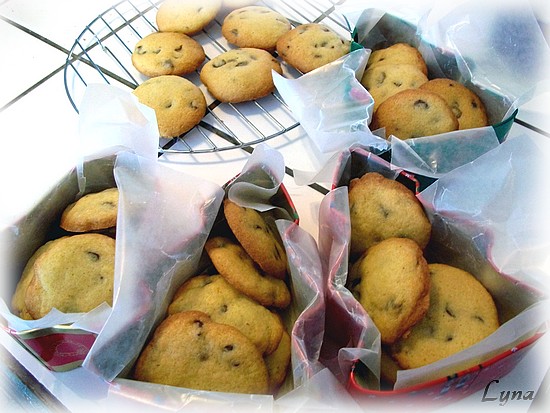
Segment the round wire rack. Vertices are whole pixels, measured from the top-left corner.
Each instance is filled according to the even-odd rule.
[[[147,79],[132,66],[131,57],[135,44],[143,37],[156,31],[156,14],[161,1],[145,0],[124,0],[109,8],[88,24],[75,41],[68,55],[64,69],[64,82],[67,95],[76,112],[88,84],[105,83],[132,90]],[[212,152],[247,147],[279,136],[295,128],[299,125],[282,98],[276,91],[263,99],[235,104],[219,102],[210,95],[199,79],[200,68],[195,72],[185,77],[202,89],[207,101],[207,113],[199,124],[187,133],[171,139],[159,138],[159,153],[193,153]],[[349,36],[349,31],[345,18],[335,12],[336,6],[346,0],[265,0],[257,4],[263,4],[283,14],[295,25],[311,22],[321,22],[340,32],[344,36]],[[193,36],[203,47],[208,60],[232,48],[221,34],[222,17],[218,17],[201,32]],[[301,74],[281,61],[285,77],[296,78]]]

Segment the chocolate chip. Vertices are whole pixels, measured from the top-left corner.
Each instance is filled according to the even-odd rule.
[[[425,110],[429,109],[429,106],[427,102],[423,100],[419,99],[420,100],[415,101],[413,105],[414,105],[415,108],[417,108]]]
[[[226,313],[228,309],[228,306],[224,304],[224,306],[223,304],[220,308],[220,312],[222,313]]]
[[[92,261],[94,262],[99,261],[100,257],[100,255],[96,253],[91,251],[87,251],[88,258]]]
[[[227,352],[229,351],[233,351],[234,350],[234,346],[232,345],[227,345],[222,349]]]
[[[250,63],[247,61],[240,61],[242,62],[238,62],[236,65],[236,67],[241,67],[246,66]]]
[[[458,119],[462,116],[462,112],[459,107],[459,105],[457,102],[453,102],[452,106],[451,104],[451,109],[456,118]]]
[[[381,213],[385,220],[386,219],[389,217],[389,216],[391,212],[382,205],[380,205],[379,208],[380,213]]]
[[[213,66],[214,68],[218,68],[223,66],[227,63],[224,59],[220,59],[218,60],[213,62]]]

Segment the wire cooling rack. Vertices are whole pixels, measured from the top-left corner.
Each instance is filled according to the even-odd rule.
[[[123,88],[133,89],[147,78],[136,71],[131,62],[131,55],[135,45],[141,38],[157,30],[156,15],[160,1],[146,0],[124,0],[108,9],[88,24],[75,41],[67,58],[64,70],[64,81],[67,95],[76,112],[88,83],[107,83]],[[202,89],[208,102],[207,113],[199,125],[183,135],[170,139],[159,138],[159,153],[173,152],[190,153],[212,152],[245,147],[265,141],[288,132],[299,125],[290,110],[277,92],[258,100],[236,104],[223,103],[215,100],[201,83],[199,77],[200,69],[186,77]],[[312,22],[323,23],[337,31],[345,38],[349,38],[349,29],[344,17],[336,13],[336,7],[346,0],[264,0],[257,3],[268,6],[286,16],[293,25]],[[193,37],[204,47],[207,61],[233,47],[227,43],[221,33],[222,15]],[[296,78],[301,74],[281,61],[285,77]]]

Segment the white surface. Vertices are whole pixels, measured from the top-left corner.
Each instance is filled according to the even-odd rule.
[[[111,0],[79,1],[68,0],[0,0],[0,40],[5,56],[0,67],[0,183],[3,195],[0,207],[0,227],[4,228],[20,216],[24,215],[32,206],[75,162],[74,138],[78,132],[78,116],[71,106],[65,92],[61,68],[66,56],[62,49],[68,50],[85,25],[115,1]],[[47,389],[72,411],[112,410],[120,403],[116,396],[107,394],[108,385],[81,368],[67,373],[54,373],[46,369],[2,330],[0,341]],[[222,184],[241,170],[248,156],[243,150],[230,150],[222,153],[190,155],[165,155],[162,161],[186,172]],[[544,337],[515,369],[498,383],[498,391],[531,390],[536,391],[550,364],[546,353],[549,337]],[[323,195],[309,188],[296,186],[288,175],[284,182],[298,210],[301,226],[317,238],[317,210]],[[304,151],[308,148],[301,129],[297,128],[288,134],[269,141],[269,145],[281,151],[287,165],[291,168],[304,162]],[[497,411],[529,411],[529,401],[510,401],[504,405],[496,402],[483,404],[481,392],[444,409],[446,411],[493,409]],[[518,118],[532,124],[548,133],[550,129],[546,114],[548,106],[533,101],[520,110]],[[511,136],[522,133],[536,134],[541,139],[549,138],[514,123]],[[4,20],[11,20],[50,41],[41,40]],[[547,97],[540,97],[540,102],[548,102]]]

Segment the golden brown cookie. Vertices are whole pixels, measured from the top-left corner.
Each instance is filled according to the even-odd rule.
[[[367,63],[367,69],[383,64],[388,64],[407,64],[416,66],[426,77],[428,74],[427,65],[419,51],[414,47],[405,43],[397,43],[386,48],[380,49],[372,52]]]
[[[268,390],[268,372],[263,358],[253,343],[234,327],[213,322],[206,314],[198,311],[189,311],[171,314],[157,327],[151,340],[144,349],[137,360],[134,376],[137,380],[199,390],[257,394],[266,394]]]
[[[499,326],[497,310],[492,297],[482,284],[472,275],[465,271],[445,264],[429,264],[431,282],[430,293],[430,306],[428,312],[423,320],[413,328],[407,337],[397,342],[392,348],[392,355],[402,369],[417,368],[435,362],[465,349],[475,344],[494,332]]]
[[[431,234],[431,225],[420,202],[410,190],[400,183],[374,172],[370,172],[352,180],[349,186],[349,200],[351,231],[351,253],[358,256],[375,244],[387,238],[397,237],[413,239],[423,250],[427,245]]]
[[[435,93],[442,97],[447,102],[458,121],[459,125],[459,129],[466,129],[488,126],[488,120],[486,110],[484,104],[476,94],[465,86],[455,80],[439,78],[433,79],[419,87],[423,90],[427,90]]]
[[[34,275],[28,285],[25,296],[25,307],[34,320],[43,317],[53,308],[68,313],[88,312],[104,302],[112,306],[113,292],[115,252],[115,240],[105,235],[90,233],[66,237],[55,240],[36,260],[33,265]]]
[[[289,334],[283,330],[283,334],[276,350],[271,354],[263,358],[265,359],[269,377],[269,386],[271,395],[276,393],[286,378],[291,357],[291,339]]]
[[[115,227],[117,220],[119,192],[117,188],[110,188],[102,191],[88,194],[66,207],[61,216],[60,226],[67,231],[72,232],[87,232]]]
[[[203,48],[200,43],[188,36],[182,33],[172,32],[156,32],[148,35],[139,40],[135,47],[131,57],[133,66],[141,73],[149,77],[153,77],[163,75],[184,75],[192,72],[199,68],[199,67],[205,59],[205,54]]]
[[[194,310],[201,311],[209,315],[214,322],[230,325],[236,328],[251,340],[263,355],[268,355],[274,352],[277,348],[284,330],[279,317],[255,301],[240,292],[233,287],[219,275],[199,275],[191,278],[179,288],[168,308],[168,315],[178,312]]]
[[[279,308],[285,308],[290,304],[291,298],[289,290],[284,281],[270,276],[261,272],[259,268],[252,259],[239,244],[223,237],[218,237],[210,238],[206,243],[205,248],[213,264],[217,270],[231,285],[244,294],[265,306],[271,306]]]
[[[202,92],[198,87],[188,80],[179,76],[171,75],[164,75],[149,79],[138,86],[133,92],[137,97],[140,102],[154,109],[156,114],[160,137],[176,137],[190,130],[200,122],[206,113],[206,101]]]
[[[453,131],[458,129],[458,121],[445,100],[435,93],[420,89],[407,89],[387,98],[378,108],[374,114],[371,126],[371,131],[384,127],[387,138],[392,135],[402,139],[407,139],[434,135]]]
[[[291,25],[286,17],[268,7],[262,6],[249,6],[234,10],[225,17],[222,26],[222,34],[229,43],[241,48],[257,48],[269,51],[275,51],[277,40],[285,33],[291,30]]]
[[[11,303],[13,313],[23,319],[32,319],[31,315],[29,314],[25,304],[25,298],[28,286],[34,276],[34,265],[37,259],[49,249],[53,245],[55,245],[55,240],[46,243],[37,250],[35,252],[27,262],[23,270],[22,275],[16,287]]]
[[[360,82],[368,91],[374,99],[374,106],[373,110],[376,111],[382,102],[391,96],[403,90],[417,88],[428,81],[427,76],[415,66],[407,64],[378,64],[365,71]]]
[[[252,208],[241,207],[228,199],[225,199],[223,204],[224,208],[224,212],[227,222],[233,233],[241,245],[250,256],[260,267],[264,271],[271,276],[281,279],[286,279],[287,263],[287,256],[285,250],[277,236],[260,213]]]
[[[351,278],[360,281],[353,287],[358,300],[369,315],[380,332],[382,344],[391,344],[404,335],[423,318],[428,309],[430,283],[428,266],[421,249],[415,241],[405,238],[388,238],[369,248],[353,266],[349,272],[356,273]]]
[[[325,65],[338,59],[350,52],[351,43],[350,40],[343,39],[340,35],[330,28],[320,23],[309,23],[300,25],[289,31],[280,37],[277,42],[276,49],[279,56],[287,63],[303,73],[306,73]]]
[[[156,21],[159,31],[168,32],[177,32],[189,35],[196,34],[212,22],[221,8],[222,4],[222,0],[165,0],[159,7],[156,16]]]
[[[282,75],[282,70],[278,61],[268,51],[252,48],[231,49],[215,57],[203,66],[200,73],[200,79],[215,98],[222,102],[238,103],[263,98],[275,90],[272,74],[272,70]]]

